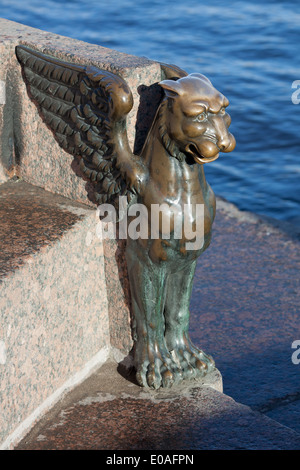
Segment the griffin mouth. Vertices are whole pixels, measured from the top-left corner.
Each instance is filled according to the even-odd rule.
[[[191,144],[187,146],[186,150],[190,155],[191,153],[196,163],[200,164],[207,163],[211,162],[215,160],[219,157],[219,152],[211,156],[206,156],[202,155],[196,146],[197,145]],[[216,146],[215,140],[212,140],[212,138],[210,139]],[[217,145],[216,148],[218,148]]]

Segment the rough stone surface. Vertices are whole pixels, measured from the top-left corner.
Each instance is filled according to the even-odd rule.
[[[224,449],[228,450],[247,449],[300,449],[300,435],[270,419],[236,402],[231,398],[208,386],[199,385],[196,381],[177,389],[157,392],[148,392],[139,387],[131,377],[117,373],[115,363],[107,362],[102,368],[68,396],[44,418],[16,448],[16,450],[81,450],[86,449],[113,450],[205,450]]]
[[[0,413],[1,417],[0,443],[48,397],[62,386],[72,376],[83,368],[88,361],[104,347],[108,347],[110,343],[109,323],[105,280],[103,246],[101,241],[95,235],[95,211],[88,207],[22,182],[6,182],[0,186],[0,267],[0,383]]]

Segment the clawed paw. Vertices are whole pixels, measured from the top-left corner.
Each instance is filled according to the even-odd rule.
[[[208,372],[212,371],[215,367],[214,361],[212,357],[200,350],[193,345],[189,339],[188,341],[184,341],[173,351],[173,355],[175,355],[177,360],[180,365],[184,379],[194,379],[205,376]]]
[[[189,338],[184,337],[184,340],[178,343],[178,347],[170,352],[164,352],[164,356],[160,353],[150,355],[151,361],[148,356],[143,362],[138,365],[136,375],[137,380],[139,384],[144,387],[153,389],[168,388],[180,383],[184,380],[190,380],[199,378],[204,376],[215,368],[214,360],[208,355],[194,346]]]
[[[137,380],[140,385],[150,389],[169,388],[173,386],[173,385],[181,382],[183,378],[183,374],[177,365],[168,357],[168,361],[164,361],[164,363],[161,359],[157,358],[151,362],[146,360],[139,366],[136,375]]]

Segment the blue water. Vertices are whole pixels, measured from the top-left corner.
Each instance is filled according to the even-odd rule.
[[[231,129],[237,140],[236,150],[230,154],[225,154],[215,162],[206,166],[206,175],[215,192],[223,196],[244,210],[248,210],[300,224],[300,134],[300,105],[292,104],[292,82],[300,79],[300,3],[296,1],[257,0],[244,2],[232,0],[228,2],[213,0],[205,3],[194,0],[109,0],[25,0],[0,0],[0,16],[41,29],[76,38],[131,54],[178,65],[188,72],[203,72],[230,99]]]

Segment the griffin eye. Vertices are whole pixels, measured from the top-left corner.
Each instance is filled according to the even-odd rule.
[[[206,112],[202,112],[202,113],[195,117],[194,121],[199,122],[205,121],[207,117],[207,116]]]

